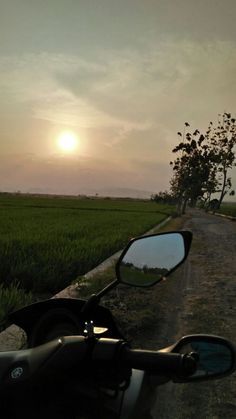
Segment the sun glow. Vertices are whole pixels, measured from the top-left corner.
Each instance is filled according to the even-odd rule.
[[[70,131],[63,131],[58,137],[57,141],[58,147],[59,147],[61,151],[68,153],[72,153],[77,149],[78,145],[78,137],[74,132]]]

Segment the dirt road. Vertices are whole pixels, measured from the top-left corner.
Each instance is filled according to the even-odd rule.
[[[190,255],[182,270],[177,272],[173,278],[168,279],[159,291],[160,307],[159,320],[157,330],[150,341],[150,347],[157,344],[159,348],[165,346],[186,334],[197,333],[209,333],[223,336],[230,339],[236,344],[236,223],[229,220],[202,212],[194,209],[185,216],[181,228],[192,230],[194,238]],[[207,419],[236,418],[236,374],[221,380],[195,384],[174,384],[170,383],[158,388],[158,395],[156,405],[153,414],[154,419]]]

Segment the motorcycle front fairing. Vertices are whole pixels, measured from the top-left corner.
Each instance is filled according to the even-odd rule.
[[[132,376],[128,388],[124,389],[120,388],[115,389],[103,388],[99,387],[95,382],[91,382],[91,377],[87,376],[87,380],[80,376],[79,371],[77,378],[68,376],[66,381],[62,382],[58,381],[48,380],[43,383],[36,382],[34,381],[25,385],[17,385],[1,392],[0,401],[1,419],[17,418],[22,417],[29,419],[33,418],[38,419],[44,418],[47,419],[93,419],[97,418],[108,419],[140,419],[147,418],[152,406],[151,395],[153,399],[153,392],[146,392],[146,373],[138,370],[132,370]]]
[[[105,337],[116,338],[118,339],[123,337],[118,328],[109,309],[99,305],[93,306],[89,313],[83,313],[82,309],[86,302],[87,301],[81,299],[61,298],[55,298],[41,301],[22,308],[10,314],[8,318],[8,325],[15,324],[24,330],[28,339],[28,343],[33,337],[33,342],[30,346],[36,346],[44,343],[42,333],[44,334],[47,329],[58,327],[58,325],[66,323],[68,328],[68,323],[74,326],[74,331],[72,334],[84,335],[84,325],[86,321],[93,321],[95,327],[104,328],[108,330],[102,334]]]
[[[91,381],[88,380],[88,385],[87,387],[84,381],[74,386],[74,391],[77,391],[77,402],[79,393],[79,399],[82,400],[81,408],[83,404],[84,409],[83,413],[85,418],[91,418],[100,417],[103,419],[136,419],[151,418],[151,411],[155,402],[158,383],[157,376],[155,379],[145,372],[137,369],[132,369],[128,384],[126,388],[118,387],[116,390],[102,387],[100,388],[94,386],[94,394],[91,393]],[[160,383],[163,383],[163,378],[160,377]]]
[[[132,413],[136,411],[136,418],[138,418],[137,413],[143,411],[143,404],[139,402],[144,399],[142,395],[143,391],[146,387],[147,375],[145,372],[133,369],[124,374],[125,380],[114,386],[114,373],[111,378],[111,370],[109,369],[106,382],[105,376],[99,378],[88,370],[84,372],[82,370],[70,380],[71,398],[71,405],[80,400],[80,409],[78,406],[78,412],[84,405],[84,412],[91,410],[91,415],[99,399],[99,407],[103,406],[103,414],[110,418],[111,417],[125,419],[130,418]],[[25,307],[13,313],[9,317],[9,323],[13,323],[20,327],[26,332],[28,340],[28,347],[36,346],[37,340],[36,335],[49,326],[50,314],[56,315],[56,320],[62,321],[66,318],[77,323],[78,329],[78,334],[83,334],[85,321],[92,320],[95,326],[108,329],[103,335],[103,337],[122,339],[123,337],[118,329],[110,311],[102,306],[98,305],[92,309],[89,315],[82,312],[82,308],[87,301],[76,299],[59,298],[42,301]],[[92,392],[91,380],[91,376],[94,387]],[[54,400],[57,404],[57,391]],[[37,390],[40,392],[40,385]]]

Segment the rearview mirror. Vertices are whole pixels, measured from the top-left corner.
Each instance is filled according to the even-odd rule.
[[[172,347],[168,348],[171,352],[192,355],[196,361],[197,368],[194,374],[188,377],[178,377],[173,381],[178,382],[200,381],[219,378],[231,374],[235,369],[235,349],[231,342],[221,337],[209,335],[191,335],[181,338],[180,341]]]
[[[186,259],[190,248],[192,237],[192,233],[187,231],[183,231],[179,232],[174,232],[145,236],[134,239],[130,242],[123,252],[117,264],[116,269],[117,277],[120,282],[130,285],[145,287],[153,285],[169,275],[172,272]]]

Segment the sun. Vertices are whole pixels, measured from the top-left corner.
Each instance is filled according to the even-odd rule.
[[[60,150],[67,153],[72,153],[77,149],[78,145],[78,136],[72,131],[64,131],[60,134],[59,135],[57,140],[57,144]]]

